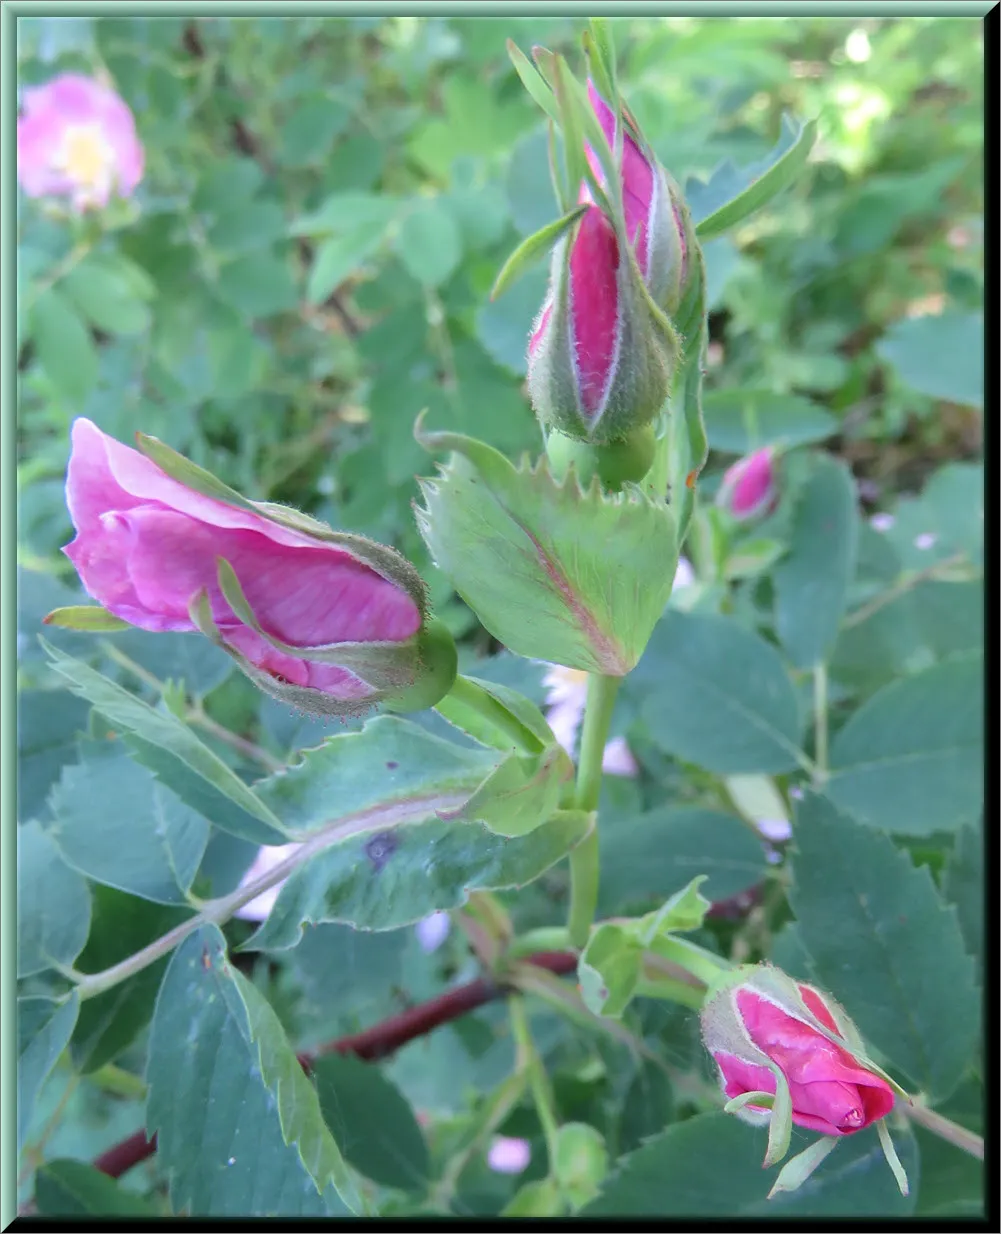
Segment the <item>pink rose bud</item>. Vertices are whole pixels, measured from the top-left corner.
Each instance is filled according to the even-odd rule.
[[[379,702],[398,710],[418,710],[434,704],[450,689],[455,673],[455,649],[448,631],[428,617],[424,584],[412,565],[393,550],[356,536],[336,532],[296,511],[248,502],[163,446],[160,455],[171,474],[142,454],[105,435],[87,419],[74,422],[66,494],[77,537],[64,549],[90,595],[117,618],[149,631],[201,631],[222,646],[257,685],[279,699],[314,714],[360,715]]]
[[[740,522],[749,521],[772,511],[777,503],[778,498],[775,453],[772,447],[765,447],[742,459],[727,470],[717,495],[717,504],[729,511],[732,517]]]
[[[550,293],[529,341],[528,392],[539,420],[576,440],[604,444],[622,439],[654,418],[667,396],[674,355],[672,344],[651,313],[636,264],[627,257],[615,226],[598,205],[592,203],[567,236],[562,237],[554,250]]]
[[[107,205],[113,191],[123,198],[131,195],[143,176],[144,155],[131,110],[113,90],[95,80],[78,74],[64,74],[39,87],[28,88],[23,91],[22,113],[17,122],[17,176],[26,194],[32,197],[67,197],[77,212]]]
[[[717,1065],[726,1097],[732,1100],[746,1094],[776,1094],[779,1082],[787,1086],[791,1100],[791,1122],[833,1137],[852,1134],[887,1116],[895,1104],[894,1086],[866,1057],[859,1035],[839,1004],[810,985],[796,982],[771,966],[748,966],[731,973],[708,996],[702,1010],[703,1038]],[[737,1111],[746,1121],[767,1124],[772,1116],[771,1108],[750,1101]]]
[[[620,171],[627,236],[635,251],[640,270],[655,302],[670,315],[678,306],[687,277],[690,246],[690,223],[681,192],[664,170],[629,118],[623,117],[623,147]],[[613,151],[615,147],[615,115],[610,105],[600,96],[593,83],[588,81],[588,95],[592,108]],[[601,184],[605,182],[600,162],[589,146],[586,152],[592,172]]]
[[[487,1164],[492,1171],[500,1173],[521,1174],[527,1167],[531,1158],[531,1146],[526,1139],[498,1136],[493,1139],[487,1154]]]

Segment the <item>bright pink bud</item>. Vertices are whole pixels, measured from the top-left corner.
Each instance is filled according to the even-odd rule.
[[[76,211],[106,206],[113,191],[122,197],[130,196],[143,176],[144,155],[131,110],[113,90],[90,78],[76,74],[64,74],[42,86],[24,89],[21,115],[17,122],[17,177],[26,194],[32,197],[68,197]]]
[[[174,479],[142,454],[105,435],[87,419],[74,422],[66,490],[68,508],[78,535],[64,550],[74,564],[87,591],[108,611],[133,625],[153,631],[211,632],[259,686],[302,709],[327,714],[358,713],[413,686],[423,665],[428,630],[423,583],[411,565],[391,550],[316,525],[312,535],[304,518],[276,507],[245,508],[208,496]],[[219,559],[229,564],[243,598],[224,588]],[[203,619],[197,621],[199,597]]]
[[[717,504],[727,510],[736,521],[748,521],[770,512],[774,509],[778,496],[776,469],[774,450],[770,447],[765,447],[739,461],[727,470],[717,495]]]
[[[751,1092],[776,1094],[776,1067],[787,1083],[792,1100],[792,1123],[833,1136],[852,1134],[885,1117],[895,1104],[893,1087],[861,1058],[856,1035],[840,1008],[813,987],[795,982],[774,970],[763,971],[759,977],[753,969],[750,976],[707,1000],[703,1013],[703,1030],[707,1045],[719,1069],[726,1096],[731,1099]],[[768,1121],[771,1112],[765,1107],[748,1103],[741,1112],[752,1121]]]
[[[680,192],[657,161],[651,150],[641,148],[641,135],[625,124],[620,174],[627,235],[634,248],[640,269],[655,302],[670,315],[676,309],[687,277],[689,244],[687,215]],[[591,105],[613,152],[615,144],[615,113],[589,80],[588,94]],[[602,185],[605,181],[600,162],[589,146],[586,152],[591,171]]]

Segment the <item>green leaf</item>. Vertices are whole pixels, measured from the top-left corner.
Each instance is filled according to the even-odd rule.
[[[484,692],[524,728],[526,742],[534,736],[540,749],[550,744],[554,738],[548,723],[537,705],[518,691],[499,683],[464,675],[464,683]],[[513,740],[506,731],[510,726],[510,721],[505,721],[502,729],[479,710],[471,705],[462,697],[450,692],[434,709],[449,722],[481,744],[504,750],[512,749]]]
[[[789,897],[819,986],[833,992],[871,1044],[932,1098],[946,1096],[955,1087],[971,1059],[978,1032],[979,997],[954,911],[943,902],[926,867],[915,868],[887,837],[840,814],[825,798],[810,794],[802,801],[796,828],[797,849],[793,857],[794,885]]]
[[[43,643],[54,669],[67,681],[70,691],[90,702],[108,721],[123,733],[123,738],[138,761],[150,770],[187,805],[222,829],[257,843],[282,842],[287,834],[281,822],[248,786],[181,721],[170,713],[152,708],[85,664]]]
[[[96,384],[98,373],[98,355],[90,333],[72,302],[58,288],[50,287],[41,294],[31,309],[30,328],[42,369],[58,391],[78,406],[82,404]]]
[[[876,345],[876,352],[882,360],[892,366],[902,383],[918,392],[940,400],[980,408],[984,405],[983,375],[984,371],[984,319],[982,314],[953,311],[939,315],[909,318],[896,322]]]
[[[298,302],[297,290],[288,261],[267,250],[260,250],[228,261],[220,270],[217,285],[220,298],[248,317],[255,318],[267,317],[295,309]]]
[[[17,976],[21,978],[52,968],[71,965],[84,946],[89,931],[91,907],[89,890],[83,877],[65,864],[53,839],[37,822],[32,821],[18,827],[17,836]]]
[[[462,236],[453,214],[434,198],[422,201],[404,216],[395,238],[394,248],[407,270],[418,282],[430,287],[437,287],[446,282],[458,266],[462,256]]]
[[[770,391],[738,388],[708,391],[703,397],[703,409],[709,440],[714,450],[744,456],[764,446],[782,444],[788,447],[824,440],[838,432],[838,421],[812,401],[799,395],[776,394]]]
[[[700,873],[709,876],[701,891],[711,901],[728,899],[760,882],[767,870],[764,845],[751,829],[733,816],[710,810],[681,808],[656,810],[624,818],[603,816],[599,830],[601,849],[601,880],[598,905],[602,914],[617,912],[649,900],[661,900]]]
[[[40,1214],[67,1217],[140,1217],[155,1218],[161,1215],[158,1209],[145,1198],[122,1188],[115,1180],[91,1165],[82,1161],[67,1158],[48,1161],[35,1173],[34,1196],[36,1206]]]
[[[585,1123],[566,1123],[558,1128],[551,1166],[552,1174],[573,1211],[580,1208],[596,1196],[608,1169],[608,1156],[603,1137],[597,1129]]]
[[[799,764],[800,717],[795,692],[775,648],[733,619],[714,615],[694,615],[671,610],[657,627],[632,687],[642,699],[641,713],[653,742],[676,756],[720,774],[775,773],[791,770]]]
[[[129,624],[98,606],[89,605],[58,608],[49,613],[44,619],[45,624],[86,632],[116,632],[133,628]]]
[[[509,57],[520,79],[531,97],[547,114],[553,120],[558,123],[560,119],[560,113],[555,97],[542,76],[528,58],[512,40],[508,39],[506,44]]]
[[[721,165],[713,174],[708,183],[690,180],[686,186],[686,195],[700,240],[707,240],[731,228],[768,203],[797,178],[806,164],[814,143],[817,125],[815,121],[798,124],[785,114],[782,119],[782,133],[774,149],[758,163],[738,169],[729,161]]]
[[[165,904],[184,904],[209,838],[209,823],[167,789],[151,773],[129,757],[119,742],[82,742],[80,763],[66,767],[50,799],[55,820],[48,830],[67,862],[90,878],[133,894]]]
[[[983,800],[983,657],[973,655],[954,658],[884,687],[853,714],[832,741],[827,795],[840,807],[869,825],[909,835],[926,835],[952,828],[979,815]]]
[[[662,1067],[644,1059],[639,1064],[636,1073],[627,1090],[619,1116],[618,1131],[618,1148],[620,1154],[626,1154],[637,1148],[646,1140],[662,1131],[674,1118],[674,1098],[670,1080]]]
[[[330,235],[347,235],[372,228],[383,235],[400,208],[399,200],[386,195],[357,192],[336,192],[326,199],[317,210],[296,220],[290,228],[290,235],[318,237]]]
[[[596,481],[583,493],[572,475],[558,486],[541,460],[533,470],[525,462],[518,470],[493,448],[454,433],[431,433],[418,438],[431,449],[456,451],[434,480],[421,482],[426,508],[417,510],[418,525],[435,561],[491,634],[516,654],[612,675],[624,675],[635,665],[668,599],[677,559],[674,520],[666,504],[652,500],[630,485],[617,495],[604,495]],[[617,568],[610,575],[607,566],[607,545],[614,536]]]
[[[428,1180],[430,1165],[427,1144],[410,1106],[398,1089],[377,1066],[347,1055],[332,1054],[317,1060],[312,1069],[322,1115],[349,1164],[379,1185],[409,1191],[421,1190]]]
[[[634,933],[619,925],[604,923],[594,928],[579,961],[578,978],[581,994],[588,1009],[597,1015],[619,1018],[631,1000],[641,977],[643,949]]]
[[[136,1039],[149,1024],[160,984],[168,963],[167,956],[102,993],[83,1001],[70,1044],[72,1063],[81,1074],[89,1074],[118,1058]],[[100,972],[124,960],[190,917],[191,912],[155,904],[99,884],[92,889],[92,924],[86,946],[78,958],[76,968],[87,975]]]
[[[792,662],[797,667],[805,670],[827,660],[834,645],[847,603],[849,587],[855,575],[859,520],[854,479],[844,462],[820,454],[812,460],[811,469],[795,496],[789,550],[774,571],[776,631]]]
[[[944,895],[955,907],[959,924],[968,953],[976,959],[981,982],[985,939],[984,918],[984,896],[985,884],[983,867],[984,847],[983,819],[975,825],[965,825],[957,831],[953,850],[946,867],[943,888]]]
[[[577,811],[562,811],[524,837],[509,839],[492,832],[478,822],[452,823],[433,817],[415,818],[413,807],[399,807],[400,823],[387,809],[382,831],[371,821],[366,832],[352,835],[346,826],[343,839],[332,838],[321,848],[316,840],[308,841],[308,857],[287,877],[269,917],[246,946],[256,949],[281,950],[296,946],[306,922],[345,922],[364,930],[390,930],[419,921],[433,911],[461,907],[472,890],[494,890],[525,886],[551,867],[581,841],[593,822],[590,815]]]
[[[17,1079],[17,1151],[19,1155],[30,1127],[35,1103],[44,1083],[66,1046],[74,1029],[80,1005],[77,994],[73,991],[64,1002],[42,996],[31,996],[18,999],[16,1008],[18,1043]]]
[[[63,766],[77,758],[77,735],[86,728],[89,712],[87,705],[66,691],[24,689],[19,692],[17,699],[18,774],[17,785],[18,820],[22,822],[35,818],[44,821],[49,815],[47,800],[52,785],[57,781]]]
[[[151,297],[152,287],[140,285],[121,268],[116,257],[91,254],[69,272],[61,284],[61,289],[73,303],[85,321],[105,334],[123,336],[142,334],[149,329],[151,315],[147,302]]]
[[[584,1218],[644,1216],[694,1218],[708,1216],[753,1216],[781,1220],[785,1216],[902,1216],[913,1210],[915,1196],[901,1197],[872,1128],[843,1139],[835,1152],[797,1192],[765,1198],[776,1174],[762,1170],[765,1136],[733,1116],[713,1112],[680,1121],[621,1160],[598,1197],[581,1212]],[[916,1176],[917,1155],[912,1135],[904,1132],[894,1133],[899,1154],[912,1178]],[[796,1133],[793,1145],[798,1149],[806,1147],[806,1136]]]
[[[386,235],[385,221],[377,216],[347,232],[339,233],[323,240],[317,248],[306,286],[306,296],[311,304],[321,304],[357,269],[380,248]]]
[[[548,254],[556,243],[589,208],[585,202],[561,217],[551,222],[524,240],[508,258],[498,275],[490,294],[491,301],[498,298],[529,268]]]
[[[497,834],[510,837],[525,836],[546,821],[556,809],[565,786],[573,783],[574,766],[566,751],[556,743],[538,754],[511,753],[492,771],[464,805],[453,810],[439,812],[440,817],[450,822],[465,821],[482,822]]]
[[[324,1216],[344,1214],[344,1201],[357,1213],[361,1205],[355,1183],[321,1114],[316,1092],[305,1076],[273,1010],[258,991],[227,962],[224,936],[213,926],[206,926],[179,946],[171,960],[157,1003],[149,1044],[147,1130],[158,1135],[158,1160],[169,1178],[172,1207],[203,1216]],[[192,1111],[197,1111],[197,1134],[193,1134]]]
[[[533,322],[538,315],[545,296],[548,279],[546,268],[538,267],[526,273],[502,298],[483,302],[476,313],[476,330],[479,341],[495,362],[520,378],[527,373],[527,345]]]
[[[283,166],[294,168],[308,167],[322,162],[329,153],[335,139],[349,124],[351,113],[347,106],[323,95],[302,100],[283,124],[278,134],[278,151]]]

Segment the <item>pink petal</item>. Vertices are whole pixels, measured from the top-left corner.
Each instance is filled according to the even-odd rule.
[[[493,1139],[487,1154],[487,1164],[493,1172],[514,1174],[522,1173],[529,1164],[531,1157],[531,1146],[526,1139],[498,1136]]]
[[[614,371],[618,340],[618,322],[619,316],[617,274],[619,262],[618,245],[612,225],[597,206],[592,206],[578,223],[570,258],[572,333],[577,370],[579,395],[583,411],[596,415],[602,408]]]
[[[627,235],[636,247],[637,259],[645,277],[649,278],[648,259],[648,240],[657,186],[652,167],[632,137],[624,134],[621,176]],[[598,93],[593,83],[588,81],[588,94],[593,110],[614,153],[615,116],[612,108]],[[595,158],[592,167],[596,172],[600,165]]]

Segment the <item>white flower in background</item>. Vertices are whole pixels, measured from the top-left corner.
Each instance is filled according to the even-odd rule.
[[[683,555],[679,560],[673,584],[673,591],[679,590],[689,587],[695,583],[696,577],[692,565]]]
[[[559,743],[571,757],[575,756],[578,735],[585,708],[588,676],[586,672],[550,664],[544,679],[546,690],[547,720]],[[638,767],[624,739],[616,736],[605,745],[602,764],[603,771],[610,775],[633,777],[638,774]]]
[[[240,888],[245,887],[261,878],[296,852],[301,845],[291,844],[282,846],[262,846],[254,860],[240,882]],[[235,915],[242,919],[262,923],[269,915],[274,906],[279,892],[285,882],[280,882],[264,891],[237,911]]]
[[[877,532],[884,533],[892,528],[895,522],[895,518],[892,514],[885,512],[882,512],[872,515],[869,521],[872,528]]]
[[[914,546],[920,551],[926,551],[932,548],[937,540],[937,536],[931,532],[926,532],[918,535],[914,541]]]
[[[416,924],[414,928],[419,944],[423,951],[429,954],[438,949],[449,935],[451,927],[451,920],[447,911],[442,910],[434,912]]]
[[[521,1174],[527,1167],[531,1158],[531,1147],[526,1139],[498,1136],[493,1139],[487,1154],[487,1163],[491,1171],[508,1174]]]

